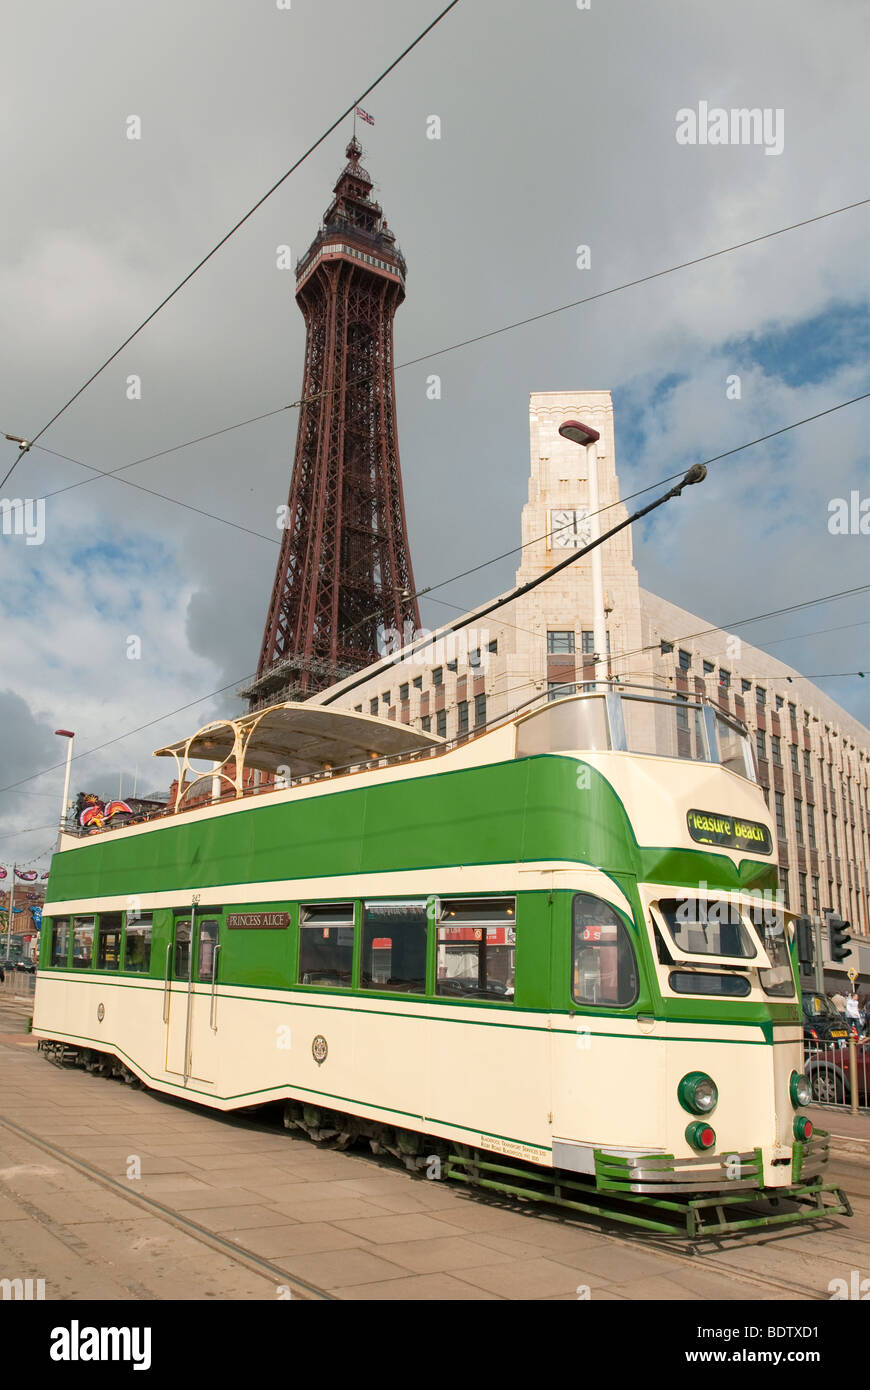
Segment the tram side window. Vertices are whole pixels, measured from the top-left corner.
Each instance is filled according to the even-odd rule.
[[[51,951],[51,967],[66,967],[68,963],[69,947],[69,918],[56,918],[52,924]]]
[[[127,914],[124,959],[124,971],[147,974],[150,970],[152,931],[152,914]]]
[[[100,913],[97,935],[96,967],[101,970],[119,968],[122,930],[122,913]]]
[[[363,906],[363,931],[360,988],[408,993],[425,993],[426,978],[427,901],[421,900],[366,901]]]
[[[514,1001],[514,987],[516,929],[515,924],[515,898],[497,899],[453,899],[441,901],[438,915],[437,940],[436,994],[464,998],[481,998],[505,1003]]]
[[[574,896],[573,911],[572,994],[575,1001],[582,1004],[628,1007],[636,1000],[638,993],[638,970],[633,946],[626,927],[613,907],[591,894],[581,893]]]
[[[219,924],[216,919],[198,920],[198,947],[197,982],[212,983],[215,969]]]
[[[92,965],[95,928],[95,917],[74,917],[73,922],[73,934],[72,967],[76,969],[90,969]]]
[[[327,987],[351,988],[352,983],[354,934],[353,904],[346,903],[305,905],[300,908],[300,938],[298,980],[300,984]]]

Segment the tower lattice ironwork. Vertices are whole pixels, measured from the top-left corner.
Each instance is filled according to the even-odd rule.
[[[405,261],[372,193],[372,180],[360,163],[361,147],[354,137],[346,148],[347,163],[338,179],[320,231],[296,267],[296,299],[306,323],[305,363],[297,441],[283,536],[255,681],[245,693],[255,707],[280,699],[304,699],[379,658],[379,635],[421,626],[408,546],[396,424],[392,318],[405,296]]]

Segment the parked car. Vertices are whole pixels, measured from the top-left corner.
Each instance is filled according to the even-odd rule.
[[[803,992],[802,997],[803,1023],[805,1044],[816,1041],[836,1040],[848,1040],[849,1026],[844,1014],[840,1013],[829,998],[825,995],[812,992]]]
[[[820,1039],[805,1045],[804,1070],[809,1080],[814,1101],[824,1104],[850,1104],[852,1093],[852,1079],[848,1044],[843,1040],[826,1042]],[[857,1044],[856,1068],[858,1100],[860,1104],[870,1104],[870,1049],[866,1042]]]

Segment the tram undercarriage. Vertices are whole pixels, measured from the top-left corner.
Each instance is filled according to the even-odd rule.
[[[817,1129],[810,1140],[794,1143],[791,1186],[765,1188],[761,1153],[727,1156],[728,1161],[741,1160],[737,1179],[721,1190],[704,1190],[710,1175],[709,1160],[689,1160],[706,1166],[696,1178],[671,1156],[658,1153],[631,1160],[596,1149],[594,1177],[515,1160],[506,1162],[498,1154],[288,1098],[284,1104],[284,1127],[301,1131],[319,1146],[343,1151],[362,1141],[376,1155],[388,1154],[402,1162],[408,1171],[428,1180],[453,1180],[474,1188],[621,1223],[652,1234],[696,1240],[853,1214],[847,1195],[837,1186],[821,1180],[828,1155],[828,1133]],[[55,1066],[72,1066],[137,1087],[146,1084],[114,1054],[76,1047],[54,1039],[39,1039],[38,1048]]]

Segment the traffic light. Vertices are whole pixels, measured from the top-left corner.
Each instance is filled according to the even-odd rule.
[[[840,963],[851,954],[850,937],[849,933],[850,923],[844,920],[837,914],[833,914],[828,918],[829,933],[830,955],[832,962]]]
[[[795,926],[798,959],[803,973],[810,973],[814,963],[814,940],[813,925],[811,917],[807,915],[798,916]]]

